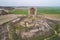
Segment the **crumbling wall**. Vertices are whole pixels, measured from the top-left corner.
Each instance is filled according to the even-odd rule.
[[[3,10],[0,10],[0,15],[5,15],[9,14],[9,13]]]

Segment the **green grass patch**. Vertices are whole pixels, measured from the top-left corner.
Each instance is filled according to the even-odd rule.
[[[56,8],[38,8],[37,11],[38,14],[60,14],[60,9]]]
[[[14,10],[9,12],[12,14],[26,14],[27,16],[28,12],[29,11],[25,10],[21,9],[23,10]]]

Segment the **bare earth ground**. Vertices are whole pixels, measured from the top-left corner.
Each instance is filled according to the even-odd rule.
[[[13,14],[8,14],[10,15],[1,15],[0,18],[0,24],[2,24],[9,21],[14,19],[18,17],[17,16]]]
[[[19,15],[15,14],[17,15],[13,14],[8,14],[10,15],[6,15],[0,16],[0,24],[2,24],[9,21],[14,19],[18,17],[19,16],[23,16],[23,15]],[[60,14],[43,14],[38,16],[42,16],[48,19],[57,20],[59,20],[60,22]],[[24,16],[25,16],[26,15],[24,15]]]
[[[56,20],[60,20],[60,14],[44,14],[42,15],[49,19]]]

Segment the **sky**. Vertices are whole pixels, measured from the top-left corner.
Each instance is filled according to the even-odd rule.
[[[0,0],[0,6],[60,6],[60,0]]]

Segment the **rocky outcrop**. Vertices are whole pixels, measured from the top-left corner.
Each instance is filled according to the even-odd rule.
[[[19,35],[21,35],[19,36],[23,39],[21,40],[25,40],[30,39],[28,40],[33,40],[33,38],[37,37],[35,38],[39,37],[43,39],[52,35],[56,35],[57,33],[56,29],[55,25],[56,27],[56,22],[52,22],[54,21],[49,19],[48,21],[46,18],[41,17],[37,17],[33,18],[34,17],[29,18],[31,17],[25,17],[27,18],[23,18],[14,26],[19,28],[16,29],[16,34]],[[41,40],[40,38],[39,40]],[[51,23],[51,24],[50,25],[50,23]]]
[[[4,15],[9,14],[9,13],[3,10],[0,10],[0,15]]]
[[[60,24],[60,22],[54,20],[47,19],[41,16],[38,17],[37,15],[36,17],[27,17],[27,16],[24,16],[25,17],[21,16],[16,18],[17,18],[5,24],[4,24],[4,26],[3,26],[3,23],[2,26],[0,26],[0,27],[6,27],[6,28],[3,28],[3,31],[1,33],[3,32],[4,34],[9,34],[7,36],[4,35],[1,35],[0,37],[2,37],[0,40],[2,40],[2,38],[3,38],[3,40],[6,40],[6,39],[4,39],[6,37],[8,38],[8,40],[10,39],[10,40],[37,40],[38,39],[38,40],[44,40],[44,39],[47,39],[47,40],[50,39],[50,37],[53,37],[56,36],[59,33],[57,31],[59,29],[60,26],[58,26]],[[4,29],[6,29],[6,31]],[[4,36],[4,37],[1,36]],[[8,31],[6,32],[6,31]],[[7,32],[9,32],[7,33]],[[2,28],[1,28],[2,29]],[[3,31],[4,31],[4,32]]]

